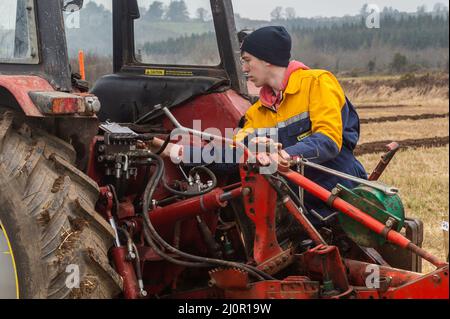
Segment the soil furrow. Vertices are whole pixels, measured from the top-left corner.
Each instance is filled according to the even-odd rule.
[[[408,115],[403,115],[395,116],[383,117],[375,118],[361,119],[360,122],[362,124],[383,123],[384,122],[394,122],[406,120],[420,120],[429,119],[444,118],[449,117],[449,113],[445,113],[447,114],[430,114]]]
[[[422,147],[430,148],[433,147],[440,147],[445,146],[449,144],[449,136],[444,137],[438,137],[422,139],[411,139],[400,141],[398,141],[401,149],[414,149]],[[356,150],[354,152],[356,156],[360,156],[365,154],[382,153],[386,151],[386,145],[390,144],[393,141],[376,141],[378,142],[365,143],[357,146]]]

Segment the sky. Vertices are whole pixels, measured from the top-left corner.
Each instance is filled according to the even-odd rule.
[[[350,15],[358,14],[360,10],[365,3],[378,5],[381,9],[386,6],[390,6],[400,11],[415,12],[418,6],[426,5],[428,10],[432,10],[435,3],[441,2],[448,6],[448,1],[440,0],[317,0],[313,1],[307,0],[233,0],[234,11],[244,17],[255,19],[270,20],[270,14],[273,9],[278,6],[285,7],[293,7],[299,17],[315,17],[319,16],[328,17]],[[210,8],[209,0],[185,0],[189,8],[192,16],[198,7]],[[111,0],[88,0],[103,4],[110,9]],[[138,0],[140,6],[148,7],[154,0]],[[172,0],[158,0],[167,4]]]

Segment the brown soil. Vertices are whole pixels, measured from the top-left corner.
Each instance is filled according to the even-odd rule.
[[[393,122],[405,120],[420,120],[429,119],[444,118],[449,117],[449,113],[445,113],[447,114],[431,114],[409,115],[401,115],[397,116],[381,117],[377,118],[361,119],[360,122],[362,124],[381,123],[386,122]]]
[[[404,108],[413,106],[411,105],[361,105],[359,106],[355,106],[357,110],[360,109],[382,109],[399,108]],[[421,106],[423,105],[419,105],[417,106]]]
[[[362,84],[373,89],[377,89],[381,87],[391,87],[395,89],[395,90],[399,90],[403,88],[412,87],[418,88],[422,91],[427,91],[436,86],[443,87],[447,87],[449,82],[449,77],[447,73],[425,74],[422,75],[409,73],[411,74],[405,74],[398,78],[386,79],[377,79],[375,76],[372,80],[366,81],[357,78],[351,79],[341,79],[341,83],[346,90],[352,90],[360,88],[361,84]]]
[[[444,137],[438,137],[422,139],[412,139],[400,141],[398,142],[401,149],[414,149],[422,147],[428,148],[445,146],[449,144],[449,136]],[[367,143],[358,145],[355,151],[355,156],[360,156],[366,154],[381,153],[386,152],[386,145],[390,144],[393,141],[379,141],[375,142]]]

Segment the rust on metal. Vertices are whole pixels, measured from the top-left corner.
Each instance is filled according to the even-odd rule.
[[[294,250],[291,248],[284,251],[277,256],[274,257],[258,265],[258,269],[259,269],[269,274],[275,274],[279,272],[287,267],[293,263],[295,259],[294,256]]]
[[[33,91],[45,91],[50,92],[54,91],[53,87],[45,80],[43,78],[36,76],[18,76],[0,75],[0,87],[3,87],[11,93],[14,97],[19,105],[27,116],[36,117],[43,117],[43,115],[36,106],[28,94]]]
[[[225,269],[220,268],[209,271],[209,274],[211,278],[210,283],[209,283],[212,288],[214,286],[220,289],[227,290],[243,290],[247,289],[249,284],[249,280],[248,273],[245,271],[235,268],[229,269]]]

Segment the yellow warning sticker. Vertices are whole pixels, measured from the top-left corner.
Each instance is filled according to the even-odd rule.
[[[146,75],[151,76],[194,76],[194,74],[192,71],[172,70],[152,69],[146,69],[145,72]]]
[[[167,70],[166,73],[166,75],[171,76],[192,76],[194,75],[193,72],[189,71],[181,71],[171,70]]]
[[[164,76],[166,74],[165,70],[157,69],[146,69],[145,71],[145,75],[154,76]]]

